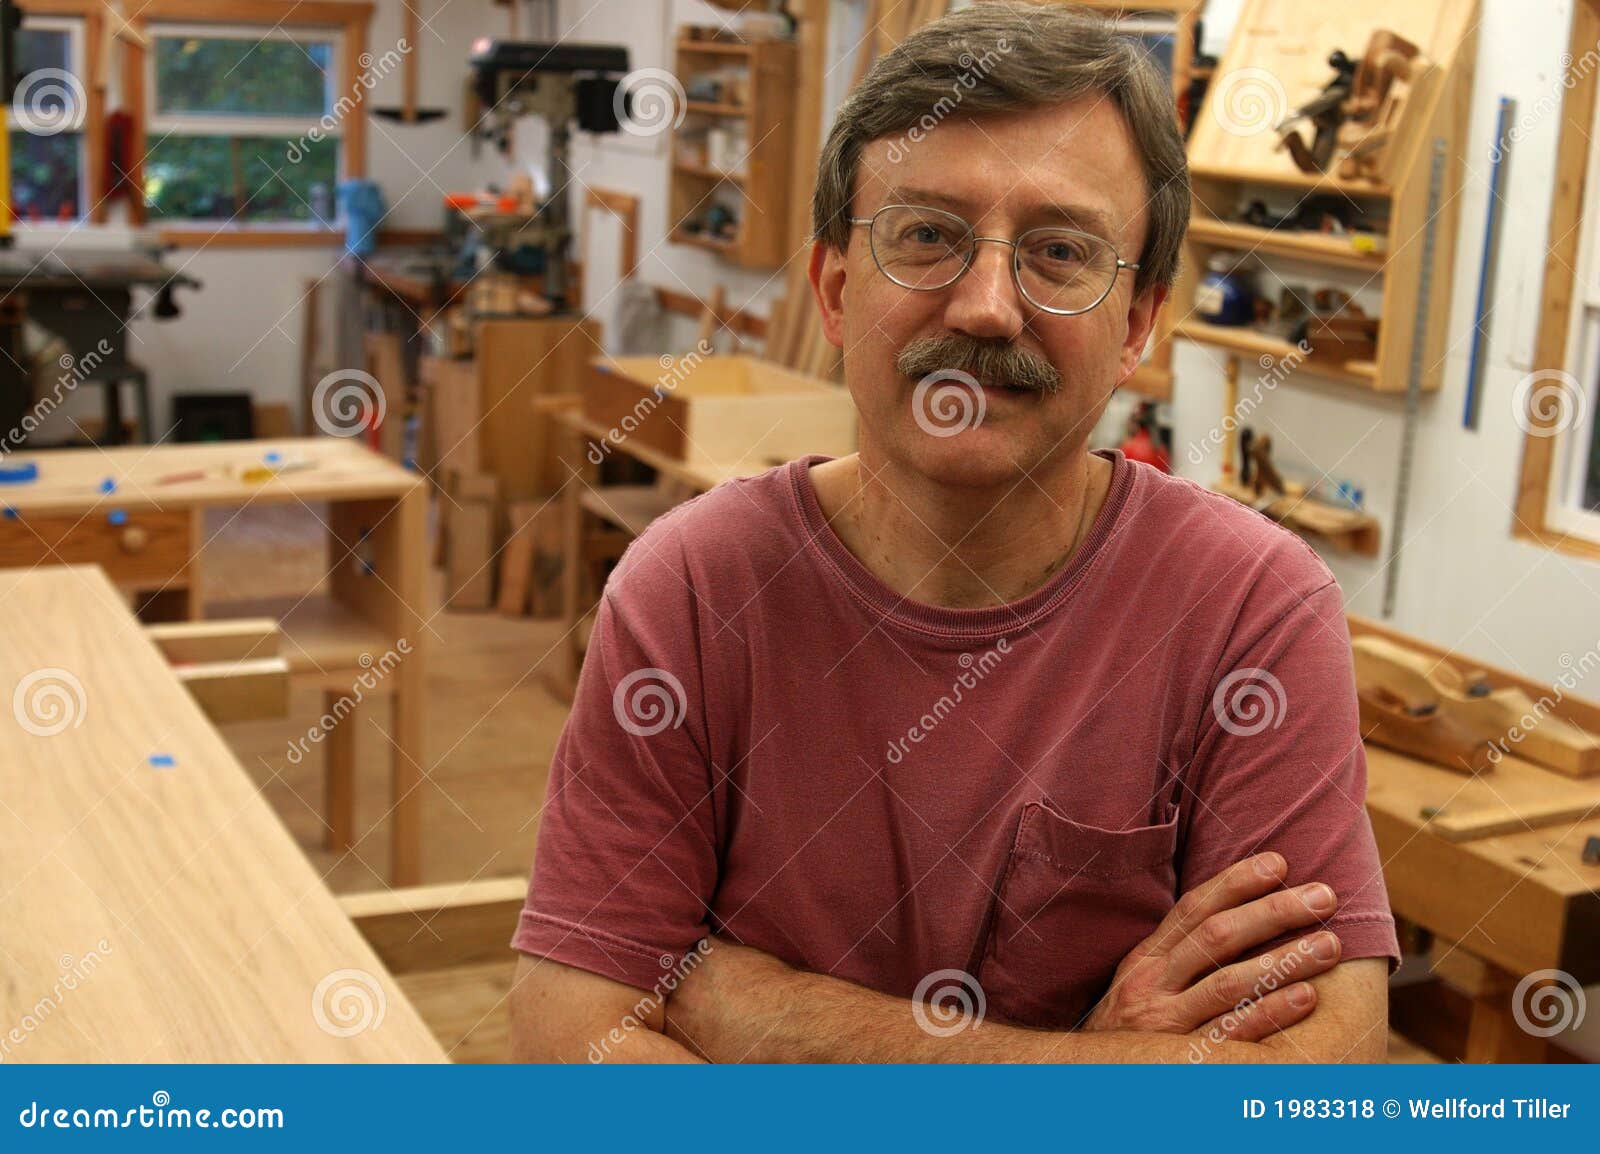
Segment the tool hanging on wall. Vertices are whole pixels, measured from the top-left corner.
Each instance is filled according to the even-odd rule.
[[[1491,167],[1488,182],[1488,197],[1482,255],[1474,313],[1474,330],[1469,356],[1469,370],[1463,409],[1463,427],[1474,431],[1478,428],[1483,377],[1486,363],[1484,351],[1491,308],[1488,299],[1498,262],[1501,217],[1500,208],[1505,180],[1507,153],[1511,144],[1510,126],[1515,115],[1516,102],[1506,97],[1500,97],[1496,127],[1496,145],[1491,151]]]
[[[1434,138],[1432,149],[1427,207],[1413,324],[1413,334],[1401,434],[1401,449],[1397,469],[1394,509],[1385,566],[1382,613],[1385,620],[1393,616],[1398,592],[1399,558],[1404,545],[1406,514],[1409,503],[1423,370],[1424,348],[1433,288],[1437,226],[1448,146],[1443,138]]]
[[[374,109],[376,115],[387,120],[410,124],[423,123],[443,118],[447,110],[437,107],[419,108],[421,18],[417,8],[424,0],[402,0],[404,7],[404,41],[406,48],[402,65],[403,105],[399,107],[388,106]]]

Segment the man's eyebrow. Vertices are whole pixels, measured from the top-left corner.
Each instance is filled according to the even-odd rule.
[[[1116,231],[1111,216],[1103,210],[1087,205],[1053,204],[1037,204],[1023,210],[1022,220],[1058,222],[1105,237],[1111,237]],[[971,205],[962,198],[934,190],[915,187],[891,187],[886,192],[883,204],[908,204],[942,208],[970,219]]]

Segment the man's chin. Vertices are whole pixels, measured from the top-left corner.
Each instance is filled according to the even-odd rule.
[[[998,428],[979,426],[946,436],[930,435],[919,429],[909,430],[902,443],[907,464],[918,473],[934,483],[955,488],[985,488],[1013,484],[1038,463],[1042,447],[1032,443],[1033,438],[1020,438]]]

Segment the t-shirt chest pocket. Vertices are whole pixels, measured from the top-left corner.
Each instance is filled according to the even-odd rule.
[[[1074,822],[1044,802],[1026,804],[997,895],[977,974],[991,1013],[1022,1025],[1074,1029],[1102,994],[1115,969],[1130,950],[1151,933],[1176,902],[1175,850],[1179,809],[1171,804],[1162,824],[1116,832]]]

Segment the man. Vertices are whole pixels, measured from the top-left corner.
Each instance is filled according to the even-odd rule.
[[[532,1060],[1375,1061],[1385,1053],[1387,970],[1399,955],[1364,802],[1365,772],[1340,594],[1327,570],[1302,542],[1232,501],[1086,445],[1111,392],[1134,371],[1175,272],[1190,192],[1166,82],[1141,53],[1093,18],[1067,8],[978,4],[923,28],[876,64],[838,116],[820,162],[810,282],[860,416],[859,453],[832,461],[815,457],[720,487],[652,523],[610,577],[550,780],[529,896],[513,944],[524,953],[512,997],[515,1053]]]

